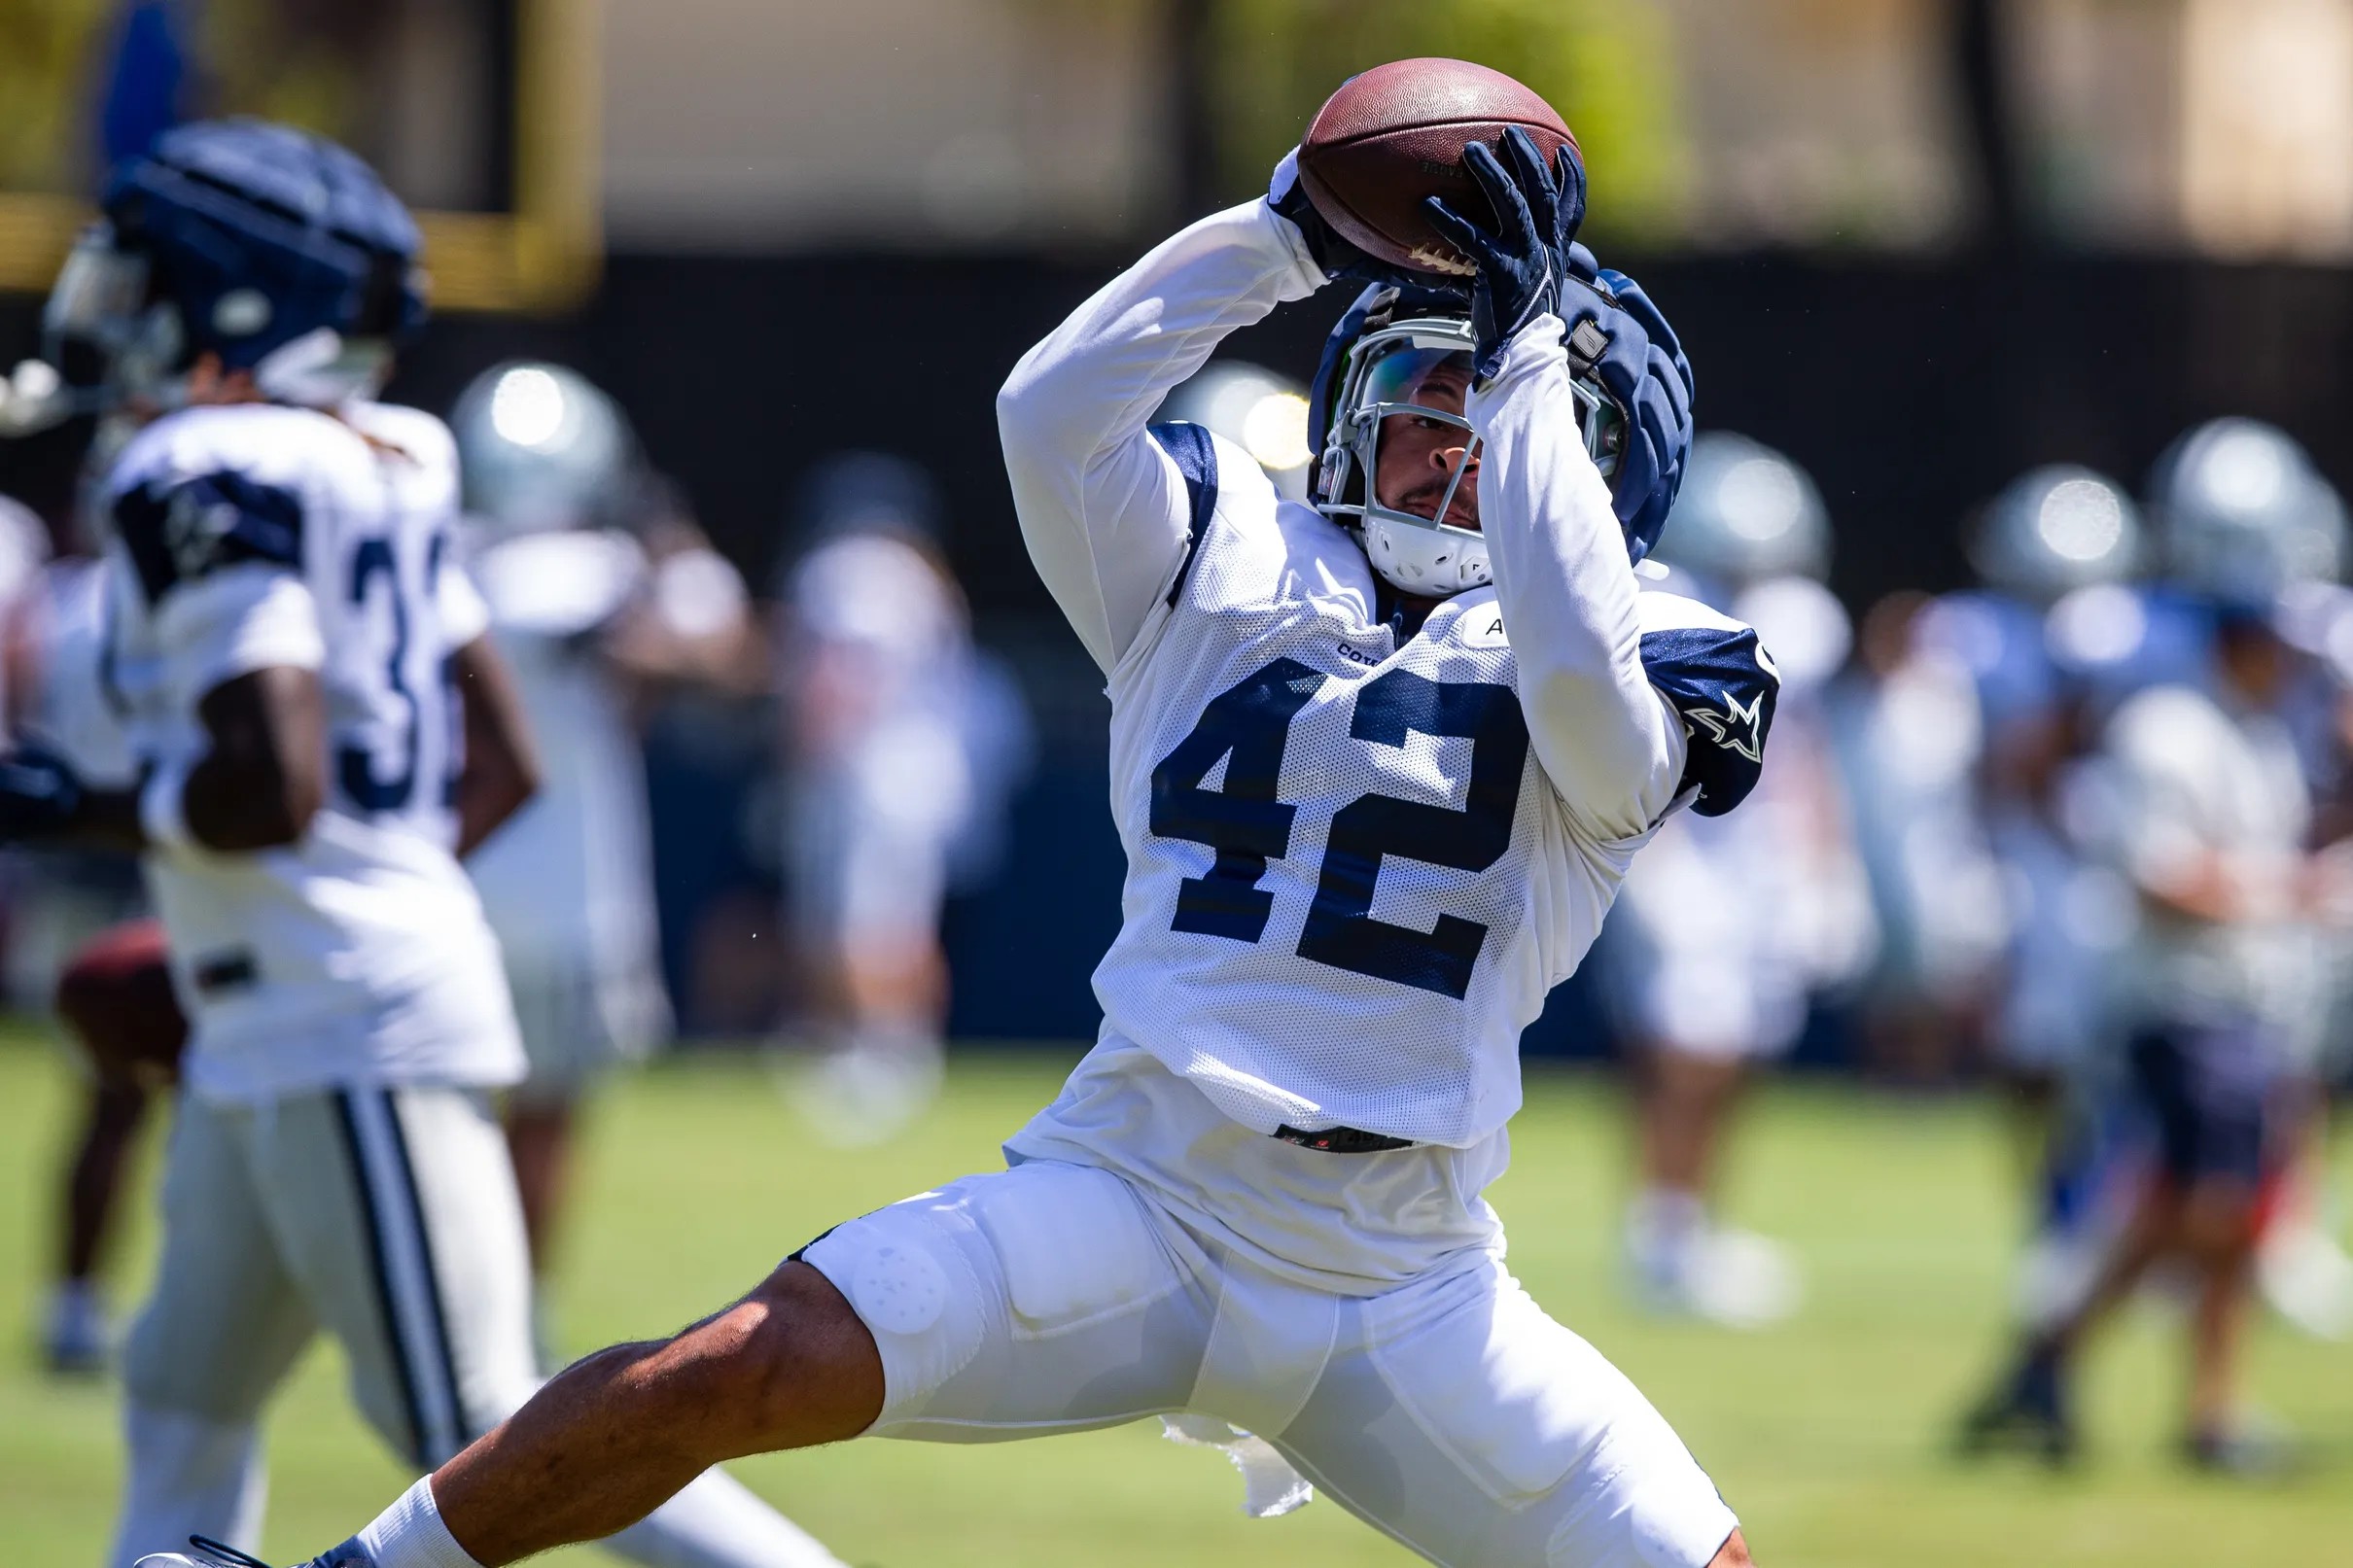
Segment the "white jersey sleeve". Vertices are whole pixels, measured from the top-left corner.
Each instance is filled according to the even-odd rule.
[[[461,563],[445,562],[436,586],[439,618],[448,645],[453,649],[463,647],[478,639],[490,629],[491,613],[487,601],[467,568]]]
[[[1548,313],[1529,323],[1513,341],[1495,377],[1471,393],[1466,413],[1485,443],[1479,494],[1497,599],[1517,660],[1519,695],[1541,767],[1571,814],[1603,839],[1629,838],[1646,831],[1667,810],[1680,785],[1685,758],[1683,727],[1652,683],[1644,662],[1636,582],[1608,489],[1580,440],[1560,321]]]
[[[228,680],[271,665],[317,671],[325,660],[318,611],[303,575],[302,498],[297,490],[212,466],[209,452],[193,442],[170,443],[113,502],[116,541],[127,570],[123,580],[146,606],[155,655],[169,662],[178,680],[196,698]]]
[[[1184,563],[1209,459],[1196,441],[1173,449],[1147,431],[1147,422],[1167,392],[1198,369],[1224,335],[1263,318],[1280,302],[1304,298],[1325,280],[1303,251],[1295,229],[1260,200],[1204,218],[1164,242],[1093,296],[1018,364],[999,396],[999,421],[1008,473],[1025,540],[1040,576],[1094,659],[1106,672],[1118,663]]]

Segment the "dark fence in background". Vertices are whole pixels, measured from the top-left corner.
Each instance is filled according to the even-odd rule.
[[[600,380],[628,407],[655,463],[685,481],[717,540],[763,583],[778,555],[794,484],[816,459],[849,445],[897,450],[930,465],[947,490],[951,553],[973,598],[984,636],[1013,658],[1041,713],[1041,770],[1019,803],[1005,872],[951,917],[960,1030],[976,1034],[1084,1035],[1095,1023],[1084,978],[1114,924],[1119,856],[1104,806],[1102,706],[1093,671],[1056,621],[1022,554],[996,451],[992,395],[1015,357],[1107,274],[1115,260],[914,256],[728,259],[616,256],[591,306],[561,324],[449,318],[412,354],[394,395],[438,409],[486,364],[522,354],[567,359]],[[1971,509],[2027,465],[2083,461],[2135,484],[2163,444],[2191,421],[2230,411],[2272,419],[2305,441],[2339,485],[2353,484],[2353,273],[2112,258],[1828,260],[1761,255],[1632,265],[1683,332],[1698,369],[1702,422],[1743,431],[1791,452],[1820,482],[1840,533],[1835,583],[1856,607],[1888,589],[1961,581],[1960,525]],[[1236,337],[1232,351],[1304,376],[1344,298],[1339,289]],[[0,304],[0,365],[31,349],[36,304]],[[1563,1044],[1587,1028],[1573,996],[1531,1043]],[[25,457],[0,451],[0,489],[41,487]],[[712,779],[689,771],[680,800],[714,821]],[[720,849],[700,844],[698,879],[723,885]]]

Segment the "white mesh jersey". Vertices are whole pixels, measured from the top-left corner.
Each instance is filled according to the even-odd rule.
[[[131,705],[131,737],[145,761],[195,757],[205,743],[197,707],[215,686],[258,669],[284,665],[318,672],[328,717],[327,799],[299,844],[250,855],[160,847],[148,855],[149,878],[169,937],[176,983],[193,1027],[186,1072],[191,1091],[213,1098],[256,1100],[335,1082],[502,1084],[520,1076],[522,1059],[495,946],[473,889],[452,854],[463,718],[447,682],[452,652],[483,632],[484,609],[451,555],[457,479],[451,437],[437,420],[411,409],[354,404],[340,416],[274,404],[186,409],[150,425],[127,445],[107,475],[114,663]]]
[[[1469,591],[1437,607],[1418,635],[1402,642],[1376,616],[1373,574],[1361,547],[1317,511],[1277,498],[1243,453],[1224,450],[1216,505],[1174,607],[1111,675],[1113,812],[1129,857],[1121,932],[1094,976],[1106,1023],[1190,1079],[1226,1114],[1261,1132],[1337,1127],[1463,1147],[1498,1128],[1519,1106],[1518,1036],[1591,944],[1641,838],[1581,824],[1535,762],[1517,692],[1518,671],[1493,588]]]
[[[1096,974],[1104,1034],[1059,1098],[1006,1144],[1009,1156],[1097,1163],[1150,1190],[1176,1214],[1285,1275],[1341,1291],[1380,1290],[1461,1250],[1500,1245],[1481,1190],[1504,1168],[1506,1120],[1519,1103],[1518,1034],[1590,945],[1633,852],[1671,808],[1728,811],[1754,783],[1777,683],[1753,632],[1690,600],[1639,593],[1606,485],[1582,448],[1559,319],[1542,314],[1525,326],[1465,410],[1484,446],[1476,496],[1496,580],[1437,607],[1411,638],[1393,632],[1366,557],[1351,538],[1312,509],[1282,502],[1248,456],[1193,426],[1147,427],[1151,411],[1232,331],[1323,283],[1288,223],[1256,202],[1195,223],[1098,293],[1016,367],[998,402],[1008,471],[1031,559],[1110,684],[1112,813],[1130,856],[1121,932]],[[1379,1133],[1413,1146],[1359,1154],[1320,1153],[1265,1135],[1285,1128]]]
[[[113,682],[108,647],[110,575],[104,560],[70,556],[46,565],[23,609],[30,617],[36,678],[19,710],[18,728],[63,756],[85,782],[104,787],[124,787],[135,782],[138,767],[126,730],[123,699]]]
[[[493,633],[512,671],[541,754],[542,790],[474,854],[468,865],[520,988],[527,974],[581,984],[614,1037],[630,1050],[650,1045],[666,1031],[668,1008],[660,985],[650,827],[642,754],[622,688],[593,641],[597,633],[649,590],[650,568],[643,546],[617,531],[578,530],[525,534],[486,544],[471,565],[489,609]]]

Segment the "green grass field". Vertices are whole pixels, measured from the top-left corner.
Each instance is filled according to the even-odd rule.
[[[1515,1131],[1516,1166],[1495,1196],[1511,1229],[1515,1267],[1539,1299],[1612,1355],[1670,1416],[1741,1515],[1768,1568],[1978,1568],[1987,1562],[2150,1567],[2353,1561],[2344,1538],[2353,1487],[2353,1351],[2262,1330],[2254,1380],[2261,1401],[2316,1444],[2320,1464],[2297,1482],[2254,1489],[2191,1477],[2170,1460],[2178,1377],[2169,1324],[2149,1312],[2104,1342],[2090,1372],[2090,1457],[2078,1474],[2056,1479],[2011,1465],[1961,1469],[1944,1451],[1950,1415],[1993,1359],[2012,1216],[2006,1145],[1989,1106],[1972,1101],[1916,1102],[1805,1087],[1762,1098],[1740,1148],[1738,1217],[1796,1243],[1811,1278],[1808,1308],[1785,1329],[1746,1338],[1632,1316],[1613,1291],[1611,1241],[1623,1149],[1611,1089],[1595,1077],[1543,1076]],[[562,1323],[571,1348],[665,1330],[749,1285],[778,1257],[830,1222],[996,1162],[996,1141],[1052,1091],[1066,1057],[1042,1055],[964,1058],[945,1104],[896,1147],[846,1155],[812,1148],[760,1070],[733,1061],[675,1063],[626,1085],[603,1107],[563,1277]],[[1106,1434],[975,1448],[874,1442],[746,1463],[739,1473],[856,1563],[900,1568],[1092,1568],[1345,1559],[1368,1568],[1411,1559],[1324,1502],[1272,1523],[1241,1516],[1239,1483],[1218,1455],[1169,1446],[1141,1425]],[[0,1050],[0,1551],[12,1568],[98,1562],[119,1474],[112,1389],[46,1382],[32,1368],[30,1324],[48,1247],[47,1198],[70,1093],[58,1059],[14,1033]],[[317,1551],[356,1528],[408,1480],[342,1404],[336,1353],[318,1347],[273,1412],[268,1554],[281,1561]],[[151,1244],[151,1157],[125,1276],[142,1276]]]

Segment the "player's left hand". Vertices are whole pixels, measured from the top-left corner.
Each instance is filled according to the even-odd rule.
[[[0,758],[0,842],[40,841],[57,836],[72,825],[83,795],[82,783],[64,759],[37,747],[24,747]]]
[[[1566,244],[1559,312],[1565,328],[1573,370],[1596,379],[1625,418],[1625,438],[1613,483],[1613,508],[1627,534],[1630,549],[1638,560],[1655,541],[1678,492],[1692,440],[1695,387],[1691,366],[1674,331],[1641,288],[1623,273],[1600,267],[1585,245]]]
[[[1462,163],[1488,198],[1498,220],[1492,233],[1453,210],[1441,196],[1427,196],[1423,205],[1433,228],[1474,261],[1477,268],[1472,290],[1472,323],[1478,341],[1473,370],[1482,382],[1495,374],[1508,343],[1529,320],[1554,308],[1560,276],[1559,245],[1564,218],[1572,234],[1583,210],[1582,181],[1564,193],[1525,130],[1515,126],[1501,136],[1502,157],[1482,142],[1465,147]]]

